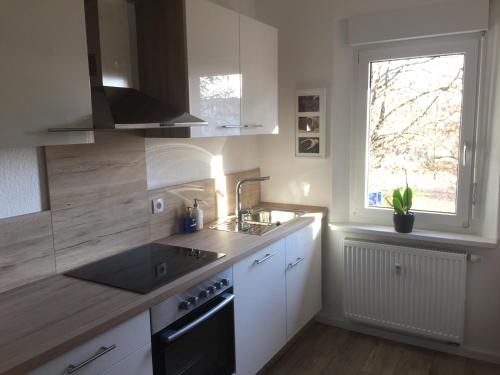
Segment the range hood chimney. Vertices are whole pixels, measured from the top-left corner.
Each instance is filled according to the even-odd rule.
[[[142,49],[138,44],[136,20],[136,2],[127,0],[85,0],[86,27],[93,115],[93,119],[95,130],[104,129],[146,129],[179,128],[208,125],[205,121],[186,112],[187,107],[182,105],[176,106],[166,102],[157,97],[150,95],[151,91],[142,90],[139,71],[149,68],[147,62],[143,67],[138,64],[145,59],[138,55]],[[154,77],[162,86],[169,82],[159,82],[163,79],[161,75]],[[188,83],[186,79],[186,88]]]

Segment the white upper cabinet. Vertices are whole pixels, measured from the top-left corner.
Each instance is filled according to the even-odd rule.
[[[75,127],[92,128],[92,117],[85,25],[84,2],[80,0],[9,0],[2,1],[0,16],[0,147],[16,147],[93,142],[93,132],[47,133],[49,128]]]
[[[278,50],[277,29],[205,0],[186,0],[186,26],[187,60],[189,87],[189,109],[190,113],[208,122],[207,127],[191,127],[190,137],[228,136],[278,133]]]
[[[189,101],[190,113],[208,122],[208,127],[191,127],[191,137],[198,137],[238,135],[241,122],[241,80],[239,56],[239,14],[233,11],[214,4],[205,0],[186,0],[186,23],[187,57],[189,88]]]
[[[241,134],[278,134],[278,36],[277,29],[248,17],[240,15],[240,63],[242,79],[242,97],[241,120],[242,127]]]

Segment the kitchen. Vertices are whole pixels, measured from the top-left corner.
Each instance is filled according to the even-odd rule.
[[[500,373],[498,273],[499,149],[500,139],[498,49],[500,34],[500,5],[498,1],[360,1],[238,0],[133,1],[119,0],[2,0],[0,19],[1,82],[0,145],[0,374],[127,374],[384,373]],[[376,197],[364,203],[365,189],[381,192],[364,173],[366,126],[366,92],[378,87],[362,88],[365,62],[375,78],[379,63],[423,56],[463,59],[457,62],[446,61],[447,71],[456,65],[460,80],[445,83],[461,102],[455,156],[445,160],[458,171],[455,195],[446,202],[450,189],[431,202],[446,214],[438,216],[423,204],[433,198],[414,189],[415,230],[407,234],[394,231],[391,211]],[[415,66],[405,65],[403,87],[416,71],[420,80],[432,68],[445,77],[439,62],[428,57]],[[428,183],[426,172],[408,172],[409,185],[420,188],[418,178]],[[300,149],[301,137],[320,142],[317,150]],[[452,108],[454,96],[438,98]]]

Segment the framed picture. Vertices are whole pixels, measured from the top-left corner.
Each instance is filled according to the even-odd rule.
[[[296,156],[305,157],[314,157],[325,158],[325,135],[326,131],[325,127],[326,99],[326,89],[311,89],[309,90],[301,90],[297,91],[296,112],[296,121],[295,140]]]

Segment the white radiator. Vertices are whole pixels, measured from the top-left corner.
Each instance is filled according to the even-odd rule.
[[[466,253],[449,252],[397,246],[374,242],[345,239],[343,244],[344,248],[344,311],[347,318],[382,327],[393,329],[455,343],[462,342],[464,320],[466,273]]]

